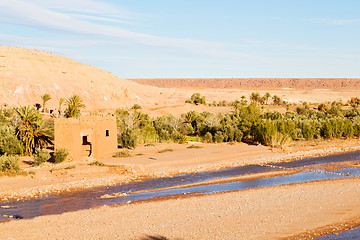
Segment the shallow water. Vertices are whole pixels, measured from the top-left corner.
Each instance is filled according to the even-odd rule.
[[[331,239],[342,240],[351,240],[360,239],[360,227],[354,228],[356,229],[340,232],[336,234],[330,234],[316,239],[321,240],[327,240]]]
[[[156,198],[166,198],[180,195],[190,195],[209,194],[211,193],[262,187],[329,179],[347,178],[348,176],[333,174],[334,172],[350,174],[359,176],[359,169],[355,168],[343,169],[334,171],[318,172],[303,170],[301,172],[290,175],[270,177],[244,181],[240,180],[232,182],[219,183],[189,187],[181,187],[181,185],[193,183],[200,183],[206,181],[218,179],[223,179],[231,177],[263,172],[276,171],[280,173],[285,170],[276,169],[258,165],[251,165],[247,166],[226,169],[217,171],[192,174],[186,174],[168,178],[152,179],[107,187],[103,187],[57,195],[54,194],[49,196],[36,199],[24,200],[18,202],[14,201],[2,204],[11,206],[11,209],[0,209],[0,215],[19,215],[25,218],[32,218],[37,216],[55,214],[91,208],[97,206],[110,205],[149,199]],[[360,151],[357,152],[317,158],[310,158],[292,162],[271,164],[273,166],[291,168],[299,168],[319,164],[331,163],[345,161],[356,161],[360,160]],[[105,199],[99,197],[106,194],[120,193],[118,192],[130,194],[126,197],[120,197]],[[10,218],[0,217],[0,221],[5,221]],[[177,186],[176,188],[163,190],[163,188]],[[139,191],[150,191],[149,192],[132,193]]]

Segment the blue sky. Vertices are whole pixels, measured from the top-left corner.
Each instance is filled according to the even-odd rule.
[[[87,64],[109,71],[122,78],[183,77],[305,77],[360,77],[360,1],[356,0],[132,0],[117,0],[0,0],[0,45],[16,46],[41,50],[62,55]]]

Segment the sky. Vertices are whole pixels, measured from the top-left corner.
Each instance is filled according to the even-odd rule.
[[[326,78],[339,77],[360,78],[360,0],[126,0],[0,0],[0,45],[37,49],[60,55],[109,71],[121,78],[249,78],[274,77],[287,78],[322,77]]]

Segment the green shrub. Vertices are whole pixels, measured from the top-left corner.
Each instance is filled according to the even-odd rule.
[[[124,148],[135,148],[137,144],[137,139],[138,137],[134,130],[129,128],[126,128],[124,132],[120,134],[119,138],[118,139],[118,143]]]
[[[209,143],[213,142],[213,137],[211,133],[209,132],[207,132],[204,137],[205,141]]]
[[[38,166],[45,162],[47,162],[51,157],[50,153],[48,153],[50,152],[44,149],[40,149],[35,152],[34,159],[34,166]]]
[[[19,157],[5,154],[6,155],[1,156],[0,159],[0,171],[3,172],[13,172],[18,173],[20,170],[19,161]]]
[[[203,148],[203,146],[195,145],[191,145],[186,148],[191,149],[199,149]]]
[[[77,167],[74,165],[70,166],[68,166],[63,169],[69,170],[74,169]]]
[[[235,129],[234,134],[234,140],[238,142],[241,142],[243,137],[243,133],[238,129]]]
[[[194,129],[190,123],[184,123],[180,126],[179,130],[182,134],[187,135],[192,135],[194,133]]]
[[[185,101],[188,103],[197,104],[202,104],[206,105],[206,101],[204,95],[202,98],[200,94],[201,93],[195,93],[191,96],[190,100]]]
[[[224,136],[222,132],[218,131],[217,131],[214,136],[214,139],[216,143],[222,143],[224,140]]]
[[[344,121],[343,130],[343,136],[347,138],[350,137],[354,136],[354,130],[353,125],[351,121],[352,120],[347,119]]]
[[[113,156],[113,157],[118,158],[123,158],[132,157],[132,156],[129,152],[128,150],[123,150],[125,151],[116,152]]]
[[[103,163],[98,161],[95,161],[91,163],[88,165],[93,166],[99,166],[104,167],[102,166],[107,166],[107,165]]]
[[[166,130],[162,129],[162,131],[161,129],[158,135],[159,135],[159,138],[160,142],[167,141],[169,141],[170,137],[169,132]]]
[[[179,133],[176,133],[172,135],[172,137],[173,141],[178,143],[183,144],[187,142],[187,136],[183,134]]]
[[[279,148],[284,149],[287,145],[291,143],[292,141],[291,137],[285,134],[284,134],[277,132],[275,134],[270,137],[270,139],[269,146],[274,147],[281,147]]]
[[[234,141],[235,128],[232,126],[226,126],[223,132],[224,139],[222,140],[225,142],[229,142]]]
[[[172,149],[166,148],[168,149],[164,149],[157,152],[159,153],[171,152],[174,150]]]
[[[307,140],[313,139],[316,132],[316,128],[315,127],[311,122],[307,121],[303,121],[300,126],[301,132],[303,137]]]
[[[334,132],[333,127],[329,119],[327,119],[324,124],[322,130],[322,134],[324,138],[330,139],[334,137]]]
[[[61,149],[56,149],[54,153],[54,162],[55,164],[60,163],[65,161],[69,153],[69,151],[67,149],[63,148]]]
[[[0,125],[0,155],[6,154],[13,155],[22,154],[23,150],[23,147],[20,141],[17,137],[15,133],[15,129],[13,127],[6,125]]]
[[[264,145],[269,146],[271,145],[271,139],[275,134],[277,132],[277,128],[273,122],[269,120],[266,120],[262,122],[255,128],[255,141],[259,142]]]

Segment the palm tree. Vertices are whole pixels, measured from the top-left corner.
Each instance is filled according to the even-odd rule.
[[[142,107],[138,104],[137,103],[135,104],[130,108],[133,109],[135,111],[142,109]]]
[[[43,108],[42,112],[46,111],[45,110],[45,106],[46,102],[50,100],[51,99],[50,95],[46,93],[47,94],[45,94],[41,96],[43,103]]]
[[[276,95],[275,94],[272,98],[273,100],[273,104],[276,105],[281,105],[281,98]]]
[[[269,103],[270,96],[271,96],[269,92],[266,92],[264,96],[266,101],[266,105],[270,104]]]
[[[255,93],[253,92],[250,96],[251,103],[252,102],[258,104],[259,100],[260,102],[260,97],[259,93]]]
[[[29,106],[24,106],[16,110],[16,112],[19,118],[16,128],[16,134],[20,140],[24,143],[25,147],[24,155],[29,155],[33,153],[36,149],[45,147],[48,144],[52,144],[53,135],[54,133],[54,129],[50,122],[43,119],[40,113]]]
[[[187,113],[182,115],[183,119],[183,122],[186,123],[193,124],[196,120],[198,117],[198,113],[195,111],[191,111]]]
[[[66,100],[65,104],[67,107],[65,111],[65,114],[67,118],[74,118],[79,117],[81,113],[81,109],[86,107],[84,103],[83,105],[83,100],[77,95],[73,95],[73,96]]]
[[[59,115],[63,114],[62,113],[61,109],[62,107],[63,102],[64,104],[65,99],[64,98],[60,98],[59,101],[59,108],[58,112],[59,110]]]

